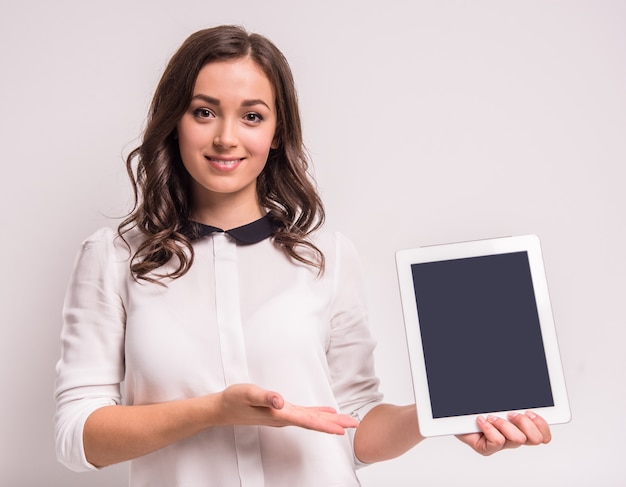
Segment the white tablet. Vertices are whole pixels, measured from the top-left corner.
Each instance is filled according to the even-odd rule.
[[[510,411],[522,412],[530,409],[541,415],[551,424],[569,422],[570,412],[539,241],[536,236],[530,235],[432,246],[398,251],[396,259],[411,369],[421,435],[429,436],[478,432],[477,416],[491,414],[505,418]]]

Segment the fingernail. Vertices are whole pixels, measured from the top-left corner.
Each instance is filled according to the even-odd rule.
[[[520,414],[516,412],[510,412],[508,415],[509,418],[512,419],[518,416]]]
[[[492,415],[488,415],[487,420],[492,423],[494,423],[498,418],[496,416]]]
[[[534,412],[530,411],[527,411],[526,414],[531,420],[534,420],[537,416]]]
[[[272,404],[274,408],[278,409],[279,407],[279,403],[278,398],[274,397],[272,400]]]
[[[480,424],[484,424],[485,422],[485,418],[482,416],[478,416],[477,418],[477,422]]]

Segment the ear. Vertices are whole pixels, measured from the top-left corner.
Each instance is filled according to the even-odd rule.
[[[270,148],[275,150],[279,148],[280,146],[280,139],[277,133],[275,135],[272,141]]]

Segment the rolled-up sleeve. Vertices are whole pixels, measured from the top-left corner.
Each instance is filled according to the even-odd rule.
[[[84,242],[76,260],[63,307],[63,325],[61,335],[61,357],[57,364],[55,395],[56,403],[55,426],[55,441],[57,457],[62,464],[75,471],[92,470],[96,468],[86,461],[83,444],[83,430],[86,419],[95,410],[101,407],[121,403],[120,385],[124,377],[124,356],[125,312],[119,292],[118,264],[114,249],[114,232],[110,229],[102,229]]]
[[[334,283],[330,345],[327,353],[334,393],[342,412],[353,416],[360,420],[373,408],[381,403],[383,396],[379,391],[379,380],[375,374],[374,357],[375,341],[370,333],[362,264],[352,244],[342,234],[337,234],[336,244],[337,248],[334,272]],[[356,465],[362,465],[358,460]]]

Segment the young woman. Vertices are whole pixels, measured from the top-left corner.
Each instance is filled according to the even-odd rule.
[[[135,208],[117,230],[101,229],[83,243],[65,300],[61,358],[57,366],[56,446],[59,459],[73,470],[89,470],[132,459],[130,486],[199,486],[358,485],[355,469],[362,464],[396,457],[421,441],[414,407],[383,404],[373,366],[373,341],[369,333],[359,261],[350,243],[340,235],[320,231],[324,218],[322,203],[308,175],[294,84],[286,59],[269,40],[236,27],[224,26],[197,32],[188,38],[171,60],[157,88],[142,145],[130,154],[127,163],[136,198]],[[478,422],[482,432],[459,438],[484,455],[509,447],[549,442],[551,430],[542,418],[529,412],[506,420],[489,417]]]

